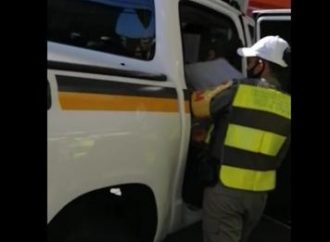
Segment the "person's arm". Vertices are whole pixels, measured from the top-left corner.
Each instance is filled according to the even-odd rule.
[[[204,90],[197,90],[192,93],[191,98],[191,104],[192,112],[195,118],[200,119],[209,118],[212,116],[211,113],[211,107],[212,103],[211,103],[214,98],[218,96],[233,85],[233,81],[227,81],[213,88]]]
[[[232,86],[222,92],[221,92],[213,98],[211,102],[210,107],[211,116],[214,117],[220,113],[226,110],[231,103],[233,99],[234,95],[236,91],[237,85],[232,85]]]

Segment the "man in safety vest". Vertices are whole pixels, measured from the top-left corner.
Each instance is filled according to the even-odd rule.
[[[284,158],[290,144],[291,108],[291,96],[283,92],[281,86],[280,73],[287,65],[284,59],[288,53],[289,47],[288,42],[277,36],[268,36],[261,39],[250,48],[241,48],[237,51],[240,56],[248,58],[248,79],[232,80],[216,88],[192,95],[192,109],[195,116],[203,118],[208,116],[213,119],[214,126],[209,139],[211,154],[210,162],[217,164],[217,185],[205,188],[203,204],[203,222],[204,242],[246,242],[251,232],[261,218],[266,203],[267,193],[275,188],[276,180],[276,170]]]

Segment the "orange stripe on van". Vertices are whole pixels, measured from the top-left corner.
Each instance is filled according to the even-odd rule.
[[[176,99],[165,98],[147,97],[134,96],[120,95],[98,94],[81,93],[71,92],[59,92],[59,98],[62,109],[67,110],[101,110],[124,111],[134,111],[139,110],[139,111],[162,112],[178,112],[178,107]],[[189,103],[188,100],[185,104],[185,112],[189,112]]]
[[[190,105],[189,101],[185,101],[185,111],[186,113],[190,113]]]

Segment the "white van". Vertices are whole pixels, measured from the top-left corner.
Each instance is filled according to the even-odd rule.
[[[236,53],[237,47],[252,45],[249,27],[253,22],[240,11],[222,0],[48,0],[48,189],[48,241],[126,241],[161,241],[166,235],[199,220],[199,211],[190,210],[182,198],[182,187],[191,130],[190,94],[191,86],[185,75],[185,65],[205,60],[212,42],[220,41],[226,46],[223,55],[232,66],[244,74],[246,64]]]

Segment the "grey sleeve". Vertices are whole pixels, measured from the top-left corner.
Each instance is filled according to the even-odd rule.
[[[235,87],[233,86],[229,88],[220,93],[213,98],[210,105],[211,115],[213,117],[220,113],[221,112],[225,111],[228,108],[232,101],[235,93]]]

